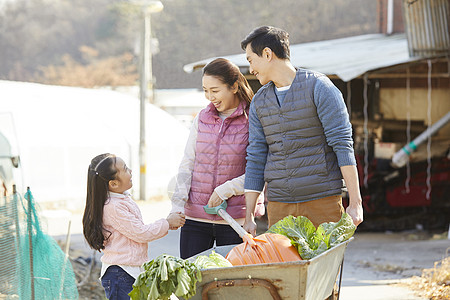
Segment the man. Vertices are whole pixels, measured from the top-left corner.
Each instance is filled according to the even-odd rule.
[[[251,104],[249,115],[249,145],[247,149],[247,163],[245,177],[245,194],[247,211],[244,227],[249,233],[255,235],[256,229],[254,214],[257,197],[267,181],[269,226],[288,215],[308,217],[316,227],[323,222],[337,222],[344,211],[341,197],[345,182],[349,197],[349,204],[346,211],[352,218],[355,225],[359,225],[363,220],[363,211],[353,147],[352,130],[344,100],[340,92],[326,76],[317,72],[303,69],[296,70],[290,61],[289,36],[284,30],[269,26],[263,26],[253,30],[241,43],[242,49],[246,51],[246,56],[250,66],[250,71],[263,85],[255,95]]]

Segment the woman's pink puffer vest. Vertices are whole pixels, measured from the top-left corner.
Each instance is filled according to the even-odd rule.
[[[248,145],[248,106],[241,102],[235,112],[224,120],[220,118],[216,109],[212,103],[211,103],[199,113],[198,126],[198,132],[196,144],[196,153],[188,202],[185,207],[185,214],[191,217],[212,220],[221,220],[220,216],[208,214],[204,212],[203,207],[207,204],[209,199],[215,188],[227,181],[245,174],[246,158],[246,149]],[[227,211],[234,219],[245,218],[245,199],[244,195],[230,197],[227,201]],[[264,213],[264,199],[260,196],[256,208],[255,215],[259,216]]]

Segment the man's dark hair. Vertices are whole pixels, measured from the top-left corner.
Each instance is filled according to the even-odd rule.
[[[249,43],[253,52],[259,56],[261,56],[263,51],[266,47],[270,48],[275,54],[278,58],[283,59],[290,59],[289,38],[289,34],[285,31],[281,29],[275,27],[269,26],[262,26],[255,29],[241,42],[241,46],[244,51]]]

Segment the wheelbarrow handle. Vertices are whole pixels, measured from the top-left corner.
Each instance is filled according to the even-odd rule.
[[[235,221],[226,211],[227,203],[226,201],[223,201],[221,205],[214,207],[208,207],[208,204],[203,207],[206,213],[211,214],[216,214],[222,217],[238,234],[241,238],[248,234],[242,227],[242,226]]]

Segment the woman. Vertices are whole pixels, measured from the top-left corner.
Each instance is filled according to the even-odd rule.
[[[246,148],[248,144],[248,112],[253,93],[247,81],[237,66],[225,59],[219,58],[206,65],[203,69],[202,83],[205,96],[211,103],[197,115],[192,125],[184,156],[179,169],[175,191],[172,197],[172,212],[184,212],[186,216],[186,224],[181,228],[180,243],[180,254],[183,260],[210,248],[215,244],[219,246],[242,243],[242,239],[221,217],[205,213],[203,206],[214,207],[220,205],[223,201],[227,201],[227,211],[238,223],[243,224],[245,217],[244,179],[246,160]],[[256,215],[260,217],[264,212],[263,197],[259,198],[256,209]]]

